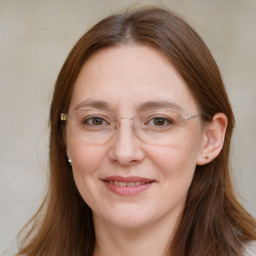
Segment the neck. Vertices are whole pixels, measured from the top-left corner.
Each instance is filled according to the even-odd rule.
[[[108,223],[103,222],[96,216],[94,216],[94,224],[95,228],[96,242],[94,256],[121,256],[119,255],[128,256],[147,256],[162,256],[166,255],[166,251],[168,248],[174,231],[177,218],[168,222],[164,221],[160,223],[159,222],[154,225],[149,226],[145,227],[131,228],[122,228],[114,226]]]

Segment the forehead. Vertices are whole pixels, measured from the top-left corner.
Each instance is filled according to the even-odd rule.
[[[125,106],[135,107],[146,102],[162,101],[167,102],[169,101],[181,106],[188,105],[189,108],[196,108],[196,103],[185,82],[167,58],[161,53],[152,47],[139,45],[122,45],[102,49],[91,56],[87,62],[83,66],[74,84],[74,90],[71,101],[70,110],[74,109],[79,104],[87,100],[105,101],[108,105],[112,105],[113,109],[117,108],[119,109]]]

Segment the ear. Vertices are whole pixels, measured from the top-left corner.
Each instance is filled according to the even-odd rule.
[[[212,121],[208,124],[205,126],[204,131],[202,143],[201,150],[198,155],[197,161],[197,165],[204,165],[210,162],[215,158],[218,156],[222,149],[225,137],[225,134],[228,122],[227,116],[223,113],[219,113],[215,114]]]

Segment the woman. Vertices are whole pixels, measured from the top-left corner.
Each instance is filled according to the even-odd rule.
[[[95,255],[130,255],[229,256],[256,255],[251,246],[256,239],[256,222],[235,199],[229,175],[229,153],[231,136],[234,124],[234,118],[217,65],[203,41],[189,25],[168,11],[157,8],[148,8],[109,17],[98,23],[79,40],[67,58],[57,79],[50,112],[50,176],[49,189],[43,204],[27,226],[28,232],[17,255],[33,256],[38,255]]]

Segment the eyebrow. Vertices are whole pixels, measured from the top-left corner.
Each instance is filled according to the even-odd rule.
[[[170,101],[150,101],[142,104],[138,107],[138,111],[152,110],[157,109],[172,109],[180,111],[182,110],[182,107],[177,104],[177,103]]]
[[[90,107],[104,110],[109,109],[109,104],[106,102],[100,100],[96,100],[89,99],[85,100],[81,102],[77,105],[75,106],[74,111],[80,109],[78,108],[86,107]]]
[[[149,110],[162,109],[172,109],[180,111],[182,110],[182,107],[177,104],[177,103],[170,101],[147,101],[149,102],[145,102],[139,105],[137,109],[138,112],[141,112]],[[107,110],[110,111],[111,109],[110,105],[107,102],[99,100],[86,99],[78,104],[79,105],[76,105],[73,111],[77,110],[83,107],[90,107],[103,110]]]

